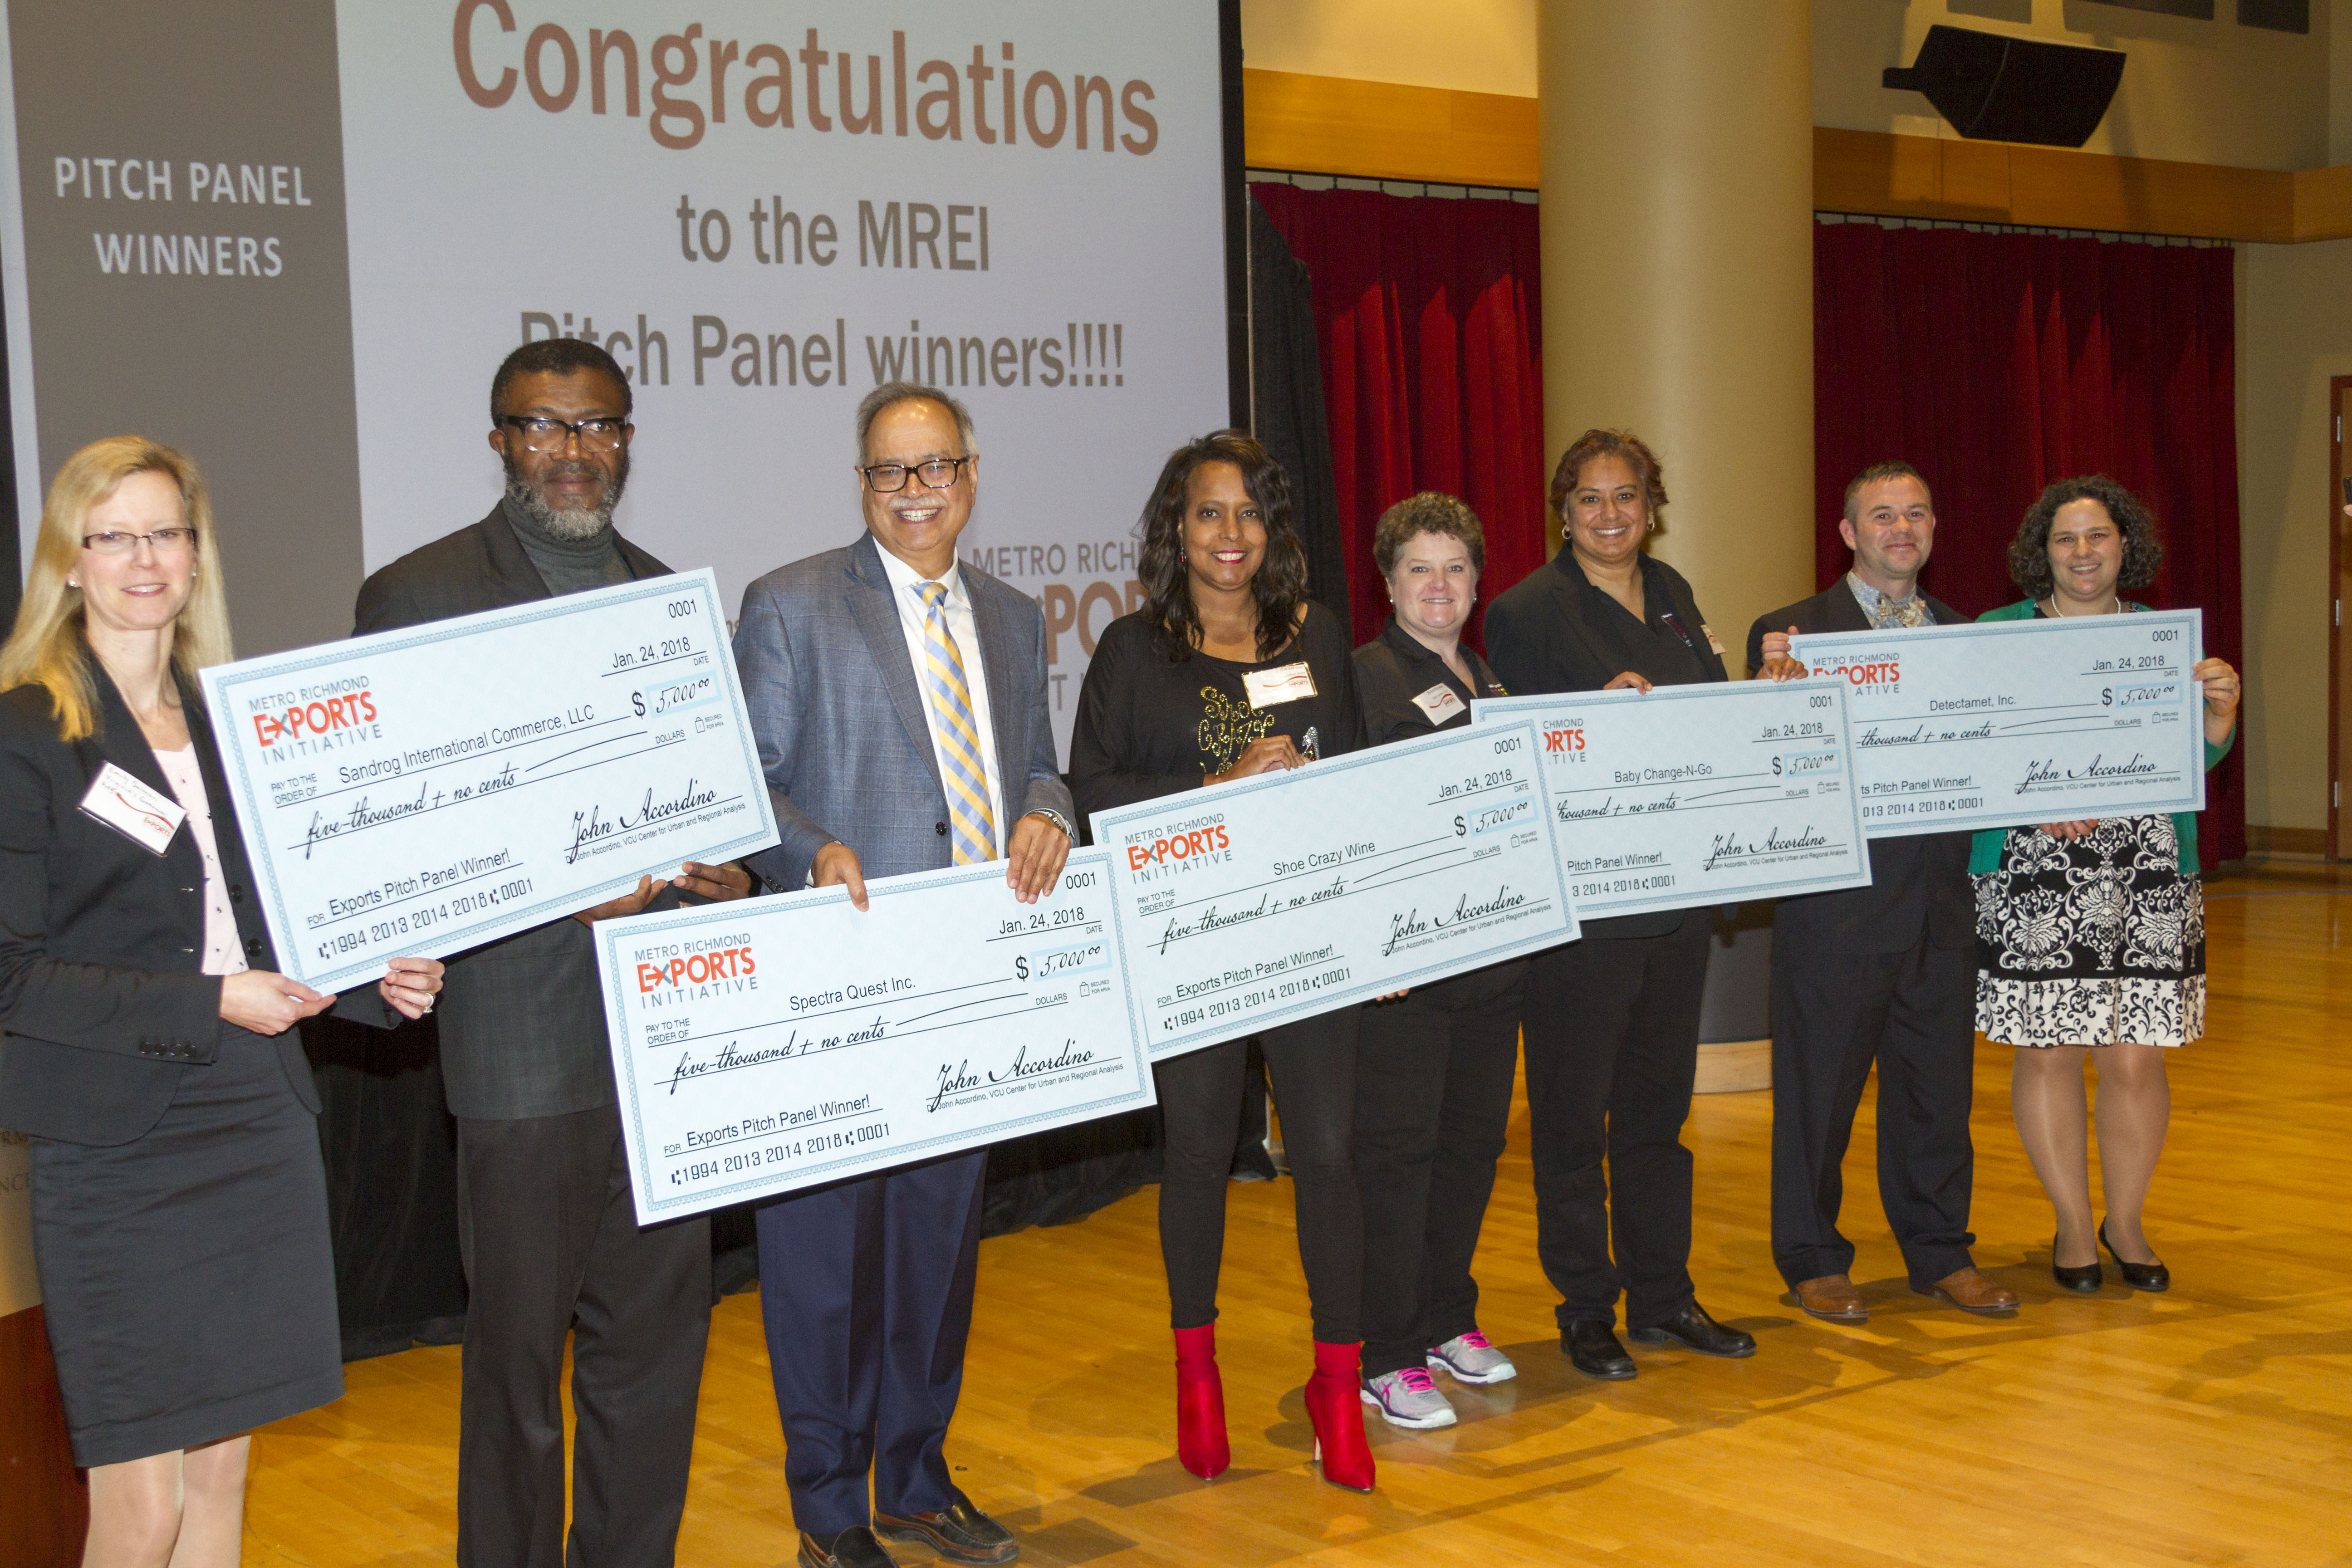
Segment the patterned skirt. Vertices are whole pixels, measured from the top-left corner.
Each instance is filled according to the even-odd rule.
[[[2204,929],[2200,879],[2179,872],[2176,836],[2168,816],[2103,819],[2085,837],[2063,842],[2031,827],[2010,830],[1997,870],[1974,877],[1979,945],[1977,1026],[1996,1043],[2034,1047],[2132,1043],[2177,1047],[2202,1036],[2206,998]]]

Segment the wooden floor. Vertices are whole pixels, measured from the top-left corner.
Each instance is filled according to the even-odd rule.
[[[2046,1269],[2052,1220],[2009,1121],[2006,1048],[1979,1047],[1976,1121],[1978,1263],[2024,1298],[2013,1319],[1974,1319],[1909,1294],[1875,1199],[1868,1101],[1848,1162],[1847,1221],[1872,1321],[1850,1329],[1805,1319],[1784,1294],[1767,1248],[1769,1094],[1702,1098],[1686,1131],[1699,1171],[1693,1270],[1703,1303],[1761,1342],[1746,1363],[1640,1350],[1637,1381],[1601,1385],[1576,1375],[1556,1348],[1549,1293],[1535,1263],[1522,1101],[1479,1254],[1483,1327],[1519,1362],[1520,1378],[1488,1391],[1452,1389],[1461,1425],[1423,1436],[1371,1423],[1381,1488],[1364,1498],[1318,1481],[1300,1394],[1310,1351],[1286,1183],[1233,1187],[1221,1331],[1235,1468],[1209,1485],[1176,1467],[1169,1342],[1150,1190],[1076,1225],[987,1241],[964,1395],[949,1453],[969,1494],[1018,1533],[1027,1564],[1524,1563],[1740,1564],[2352,1564],[2352,879],[2280,865],[2208,887],[2212,1004],[2208,1038],[2171,1058],[2175,1113],[2148,1226],[2177,1281],[2170,1294],[2058,1298]],[[429,1348],[353,1364],[340,1404],[267,1429],[257,1442],[246,1561],[269,1568],[426,1568],[452,1558],[458,1352]],[[717,1310],[679,1563],[703,1568],[787,1564],[794,1549],[756,1296],[740,1295]]]

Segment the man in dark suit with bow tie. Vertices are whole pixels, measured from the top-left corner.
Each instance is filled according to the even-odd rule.
[[[1805,1311],[1832,1321],[1864,1321],[1867,1310],[1849,1275],[1855,1249],[1836,1227],[1843,1194],[1842,1165],[1864,1086],[1874,1062],[1878,1071],[1877,1158],[1882,1203],[1904,1256],[1912,1289],[1976,1313],[2013,1310],[2017,1296],[1977,1273],[1969,1252],[1973,1154],[1970,1134],[1974,1032],[1973,900],[1966,870],[1970,836],[1950,833],[1871,840],[1871,886],[1780,900],[1776,918],[1772,972],[1774,1123],[1771,1229],[1775,1259]],[[1786,658],[1789,635],[1950,626],[1962,617],[1916,587],[1932,548],[1936,519],[1927,484],[1909,464],[1890,461],[1868,468],[1847,488],[1841,533],[1854,555],[1851,571],[1820,595],[1758,618],[1748,640],[1748,668],[1754,674]]]

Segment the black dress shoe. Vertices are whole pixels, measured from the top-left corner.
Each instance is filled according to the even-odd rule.
[[[1710,1356],[1737,1359],[1753,1355],[1758,1344],[1751,1334],[1717,1324],[1695,1300],[1669,1319],[1654,1325],[1629,1330],[1628,1338],[1648,1346],[1677,1342],[1688,1349]]]
[[[876,1533],[890,1541],[902,1542],[921,1542],[952,1562],[973,1564],[1006,1564],[1018,1559],[1020,1546],[1005,1528],[962,1499],[947,1510],[908,1516],[895,1516],[877,1510],[874,1527]]]
[[[1577,1371],[1598,1380],[1616,1381],[1635,1378],[1639,1369],[1616,1337],[1611,1321],[1585,1320],[1573,1322],[1561,1335],[1562,1346]]]
[[[2169,1289],[2169,1269],[2160,1262],[2143,1264],[2130,1262],[2122,1258],[2106,1237],[2104,1217],[2099,1226],[2098,1240],[2113,1257],[2126,1285],[2133,1289],[2155,1293]]]
[[[804,1531],[800,1534],[798,1560],[801,1568],[897,1568],[896,1561],[876,1538],[874,1531],[866,1527],[855,1527],[826,1536],[816,1536]]]
[[[2057,1286],[2067,1290],[2081,1293],[2095,1293],[2102,1289],[2104,1279],[2103,1270],[2095,1252],[2094,1261],[2089,1266],[2074,1267],[2059,1265],[2055,1259],[2056,1240],[2053,1237],[2052,1273]]]

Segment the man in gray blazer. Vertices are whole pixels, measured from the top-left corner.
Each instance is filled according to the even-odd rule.
[[[1044,617],[1029,597],[956,559],[955,543],[976,501],[978,458],[969,414],[938,388],[893,382],[872,392],[857,409],[857,485],[867,531],[853,544],[787,565],[752,583],[744,597],[734,648],[782,841],[751,863],[776,888],[845,885],[858,910],[866,908],[865,879],[1005,858],[1011,896],[1031,903],[1056,882],[1070,846],[1070,795],[1058,777],[1046,699]],[[758,1213],[762,1304],[803,1568],[877,1568],[893,1561],[876,1537],[923,1542],[954,1563],[1008,1563],[1019,1554],[1011,1534],[974,1506],[951,1479],[941,1447],[958,1399],[976,1270],[984,1150],[789,1195]]]
[[[461,1253],[469,1289],[461,1383],[457,1562],[466,1568],[561,1568],[567,1562],[561,1373],[567,1332],[572,1332],[574,1443],[569,1562],[624,1568],[667,1568],[683,1510],[712,1291],[709,1221],[702,1216],[644,1230],[636,1225],[589,923],[639,911],[656,892],[648,878],[630,895],[449,959],[439,1034],[445,1091],[458,1125],[457,1186]],[[631,395],[626,377],[601,347],[562,338],[530,342],[509,356],[492,380],[490,444],[506,466],[507,494],[482,521],[408,553],[367,578],[357,599],[355,632],[378,632],[670,573],[667,567],[616,533],[610,518],[627,478]],[[743,868],[688,864],[676,885],[701,899],[741,898],[751,886]]]

